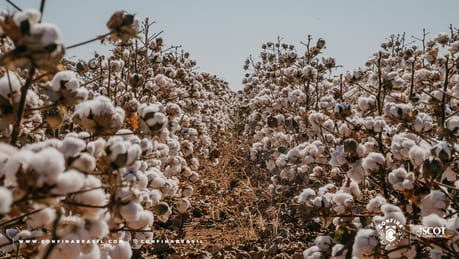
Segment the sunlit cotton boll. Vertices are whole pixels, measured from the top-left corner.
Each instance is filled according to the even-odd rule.
[[[413,145],[409,151],[409,158],[412,164],[416,167],[417,167],[421,166],[428,155],[429,153],[430,152],[423,147],[415,145],[414,147]]]
[[[11,191],[3,187],[0,187],[0,214],[5,214],[9,212],[10,211],[13,200],[13,196]]]
[[[79,82],[74,71],[59,71],[54,77],[50,83],[51,83],[51,89],[56,92],[62,90],[76,90],[79,86]]]
[[[29,180],[24,184],[41,187],[45,184],[52,185],[57,181],[58,176],[65,168],[65,162],[62,153],[53,148],[46,148],[36,154],[27,150],[22,150],[16,153],[10,158],[5,166],[5,172],[7,179],[13,182],[16,182],[16,174],[19,170],[26,172],[26,176]]]
[[[313,246],[309,248],[305,250],[304,250],[303,254],[303,258],[306,259],[321,259],[322,257],[322,253],[320,251],[319,247],[315,246]]]
[[[8,71],[7,71],[1,79],[0,77],[0,97],[5,98],[3,99],[8,100],[10,95],[11,96],[14,103],[18,103],[20,100],[20,96],[19,92],[22,85],[22,84],[19,78],[14,72]]]
[[[29,227],[33,228],[37,228],[41,227],[49,229],[52,225],[56,217],[56,213],[55,209],[51,208],[45,208],[40,211],[36,213],[29,215],[26,222]]]
[[[114,248],[110,250],[109,255],[111,259],[130,259],[132,256],[132,251],[129,243],[127,242],[123,242],[119,244],[113,247]]]
[[[376,237],[376,232],[372,229],[359,229],[355,237],[354,243],[352,249],[352,256],[356,258],[373,258],[374,251],[379,242]]]
[[[70,170],[68,171],[63,173],[58,176],[56,184],[56,187],[51,190],[52,193],[62,195],[78,191],[83,187],[85,179],[85,176],[81,173],[75,170]]]
[[[366,207],[369,212],[380,212],[381,210],[381,206],[386,203],[386,200],[382,195],[378,194],[377,196],[371,199],[368,203]]]
[[[395,169],[388,175],[388,180],[395,190],[401,191],[405,191],[413,189],[413,186],[415,178],[414,173],[410,172],[409,174],[403,167]]]
[[[333,241],[331,237],[329,236],[318,236],[315,240],[315,242],[314,242],[317,247],[319,247],[320,251],[328,251],[330,250],[333,243],[332,241]]]
[[[420,207],[421,209],[421,215],[424,216],[434,213],[440,216],[444,216],[445,213],[450,203],[449,200],[443,192],[438,190],[432,190],[429,195],[425,196],[421,201]]]
[[[416,132],[422,133],[423,132],[427,132],[433,129],[433,120],[431,116],[425,113],[419,113],[417,116],[415,121],[413,125]]]
[[[363,159],[362,166],[365,170],[368,173],[375,172],[381,169],[385,164],[385,160],[384,156],[380,153],[376,152],[371,152],[367,157]]]

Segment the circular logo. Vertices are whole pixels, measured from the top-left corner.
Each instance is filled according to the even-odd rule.
[[[386,245],[386,249],[391,249],[396,248],[400,240],[403,238],[404,234],[401,230],[405,228],[404,227],[397,219],[389,218],[385,218],[381,223],[376,226],[380,241],[383,245]]]

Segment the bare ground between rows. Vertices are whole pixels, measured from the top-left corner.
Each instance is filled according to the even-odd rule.
[[[293,198],[304,186],[293,186],[286,192],[292,194],[285,197],[271,197],[266,190],[270,182],[270,176],[265,170],[254,165],[249,161],[249,150],[248,141],[234,134],[236,136],[219,149],[220,161],[217,165],[209,162],[202,164],[201,175],[203,179],[203,185],[199,186],[191,201],[193,207],[187,213],[172,219],[164,224],[155,223],[155,235],[163,239],[177,240],[201,240],[200,244],[157,244],[146,246],[137,252],[137,257],[158,258],[302,258],[302,251],[313,241],[312,237],[319,231],[321,224],[303,220],[299,213],[299,209]]]

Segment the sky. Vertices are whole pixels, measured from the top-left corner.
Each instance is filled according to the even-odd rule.
[[[324,38],[327,43],[324,55],[336,58],[337,64],[342,65],[341,72],[363,66],[365,62],[379,47],[384,40],[392,34],[406,33],[407,41],[412,40],[411,36],[421,36],[423,27],[434,36],[438,33],[449,31],[449,24],[459,27],[459,0],[386,0],[382,1],[366,0],[314,0],[284,0],[280,1],[264,0],[123,0],[47,0],[42,21],[57,24],[61,30],[63,43],[67,45],[77,43],[107,32],[106,23],[113,12],[124,9],[142,20],[147,17],[156,22],[150,30],[158,32],[164,30],[162,36],[166,45],[180,45],[196,59],[200,70],[215,74],[230,83],[230,89],[237,90],[244,88],[241,82],[245,73],[242,67],[245,59],[250,55],[257,58],[264,42],[276,40],[279,35],[286,43],[295,45],[300,54],[306,50],[300,45],[300,41],[305,41],[310,33],[314,39]],[[67,51],[66,58],[88,60],[95,52],[107,54],[110,46],[93,43]],[[12,1],[22,8],[39,8],[41,0]],[[0,9],[15,11],[5,0],[1,0]]]

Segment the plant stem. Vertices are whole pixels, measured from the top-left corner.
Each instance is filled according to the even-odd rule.
[[[36,67],[32,66],[29,71],[28,77],[25,83],[21,88],[21,97],[18,109],[16,123],[13,129],[12,137],[11,140],[11,144],[14,145],[16,144],[17,138],[19,134],[21,123],[22,117],[23,115],[26,98],[27,92],[33,80],[33,76],[35,73],[35,68]]]

